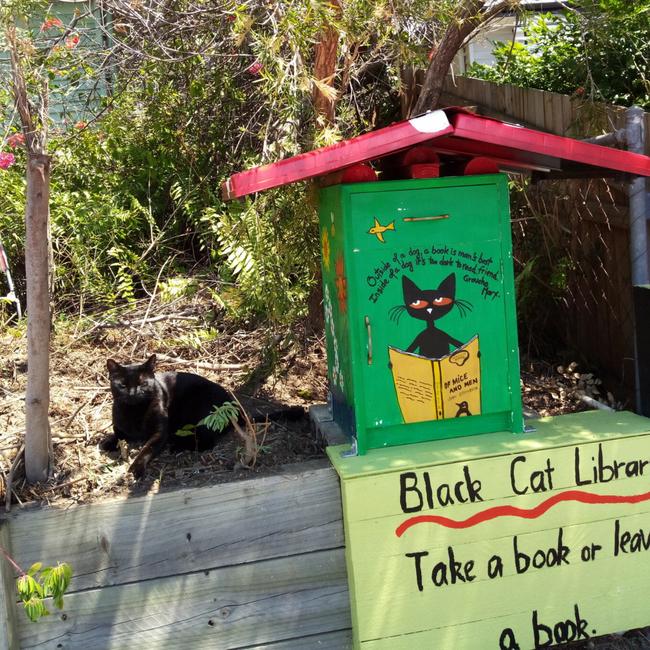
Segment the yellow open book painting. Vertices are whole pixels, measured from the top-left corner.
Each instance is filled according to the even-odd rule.
[[[389,354],[398,401],[404,421],[410,423],[481,414],[481,386],[479,340],[476,334],[468,343],[439,359],[432,359],[389,346]]]

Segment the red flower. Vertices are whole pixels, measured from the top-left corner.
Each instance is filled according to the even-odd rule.
[[[65,47],[68,49],[74,49],[79,43],[80,39],[79,35],[75,34],[72,35],[65,39]]]
[[[258,76],[263,68],[263,64],[257,60],[247,68],[247,73],[248,71],[251,75]]]
[[[576,95],[580,95],[579,96],[584,94],[584,88],[582,87],[578,87],[575,92]]]
[[[6,141],[9,146],[10,147],[15,149],[19,146],[23,145],[25,142],[25,138],[24,134],[20,133],[16,133],[8,137]]]
[[[53,17],[48,17],[41,26],[41,31],[45,31],[50,29],[53,27],[59,27],[59,28],[63,27],[63,23],[59,18]]]
[[[0,152],[0,169],[6,170],[15,163],[15,159],[14,154],[7,152]]]
[[[81,130],[87,127],[87,122],[83,121],[79,121],[74,124],[74,128]]]

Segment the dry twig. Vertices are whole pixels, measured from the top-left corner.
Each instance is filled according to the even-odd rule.
[[[20,504],[20,500],[13,490],[12,487],[15,472],[24,453],[25,445],[22,444],[12,464],[6,481],[5,502],[5,508],[6,512],[9,512],[11,508],[11,494],[13,492]]]
[[[247,368],[247,364],[237,363],[239,364],[216,364],[199,361],[186,360],[178,357],[174,357],[156,352],[156,357],[160,360],[171,362],[177,364],[212,370],[234,370]]]

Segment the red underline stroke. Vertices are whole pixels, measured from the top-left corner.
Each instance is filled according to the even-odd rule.
[[[419,515],[408,518],[397,527],[395,531],[396,536],[401,537],[409,528],[422,523],[434,523],[448,528],[457,529],[469,528],[481,523],[500,517],[512,516],[528,519],[535,519],[546,513],[549,509],[561,502],[568,501],[574,501],[587,504],[634,504],[650,500],[650,492],[628,496],[595,494],[578,490],[569,490],[554,495],[532,508],[527,509],[510,505],[496,506],[477,513],[461,521],[438,515]]]

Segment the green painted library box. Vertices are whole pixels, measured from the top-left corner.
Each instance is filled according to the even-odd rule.
[[[342,184],[321,189],[319,204],[325,321],[332,418],[351,439],[359,455],[374,448],[507,430],[523,431],[507,179],[503,174]]]

